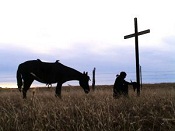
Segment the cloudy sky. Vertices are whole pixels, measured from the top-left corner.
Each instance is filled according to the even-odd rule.
[[[88,71],[91,78],[93,68],[96,67],[96,78],[97,84],[113,84],[115,79],[115,75],[122,71],[126,71],[128,75],[126,79],[129,81],[130,79],[135,80],[135,49],[134,38],[124,40],[124,36],[129,34],[134,33],[134,18],[137,17],[138,21],[138,30],[140,31],[150,29],[151,33],[139,36],[140,65],[142,66],[142,72],[143,82],[147,83],[166,82],[175,82],[175,76],[175,19],[174,14],[175,10],[174,5],[175,4],[174,0],[63,0],[32,0],[28,1],[24,0],[1,0],[0,3],[0,80],[0,86],[9,86],[16,85],[16,69],[19,64],[25,61],[35,59],[40,59],[43,61],[54,62],[59,59],[61,63],[74,68],[82,72],[84,71]]]

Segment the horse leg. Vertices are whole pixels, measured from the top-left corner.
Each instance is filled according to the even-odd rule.
[[[30,79],[24,80],[24,84],[23,93],[23,99],[26,99],[27,90],[29,89],[31,85],[34,80],[31,78]]]
[[[57,83],[55,94],[55,96],[60,98],[61,100],[61,93],[62,83]]]

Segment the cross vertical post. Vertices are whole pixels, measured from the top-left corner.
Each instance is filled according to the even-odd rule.
[[[92,90],[95,91],[95,74],[96,68],[94,67],[92,74],[93,74],[92,79]]]
[[[137,33],[138,33],[137,18],[134,18],[135,32],[135,50],[136,64],[136,78],[139,88],[140,86],[140,72],[139,57],[139,50],[138,41],[138,37]],[[138,91],[137,89],[137,95],[140,95],[140,87]]]
[[[136,65],[136,80],[139,87],[137,90],[137,96],[140,96],[140,71],[139,56],[139,51],[138,40],[138,36],[141,35],[148,33],[150,33],[150,32],[149,28],[148,30],[146,30],[139,32],[138,31],[137,18],[134,18],[135,33],[133,34],[128,35],[124,36],[124,39],[129,39],[127,38],[135,37],[135,51]]]

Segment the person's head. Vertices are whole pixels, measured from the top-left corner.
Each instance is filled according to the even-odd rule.
[[[121,73],[120,71],[120,77],[122,77],[124,79],[125,78],[127,74],[126,73],[122,71]]]

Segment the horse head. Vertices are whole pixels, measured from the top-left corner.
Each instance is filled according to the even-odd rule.
[[[83,72],[82,76],[79,82],[81,87],[83,88],[85,93],[89,93],[90,89],[89,87],[89,83],[90,77],[89,77],[87,72],[85,72],[87,73]]]

